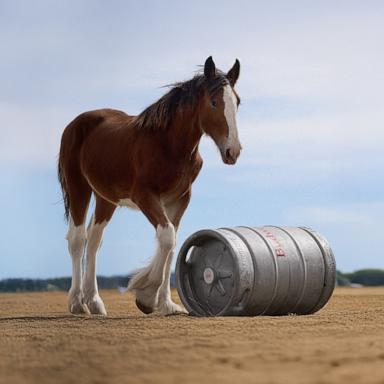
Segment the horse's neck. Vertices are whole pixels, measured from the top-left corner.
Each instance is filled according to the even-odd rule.
[[[176,118],[169,128],[167,137],[170,145],[170,149],[175,157],[178,157],[180,160],[186,158],[186,159],[191,158],[192,154],[196,152],[202,135],[202,132],[197,114],[192,111],[185,111]]]

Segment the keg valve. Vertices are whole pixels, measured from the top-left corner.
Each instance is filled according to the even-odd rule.
[[[210,285],[211,284],[215,281],[216,278],[215,273],[213,269],[209,267],[207,267],[204,269],[203,276],[204,280],[206,284]]]

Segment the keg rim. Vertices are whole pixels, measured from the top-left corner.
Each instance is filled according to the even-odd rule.
[[[194,233],[187,238],[180,249],[177,259],[176,268],[176,287],[180,298],[183,304],[188,311],[190,315],[199,316],[226,316],[230,313],[229,309],[234,305],[238,292],[238,284],[235,284],[239,278],[239,266],[234,262],[234,271],[233,269],[235,283],[231,292],[230,297],[227,303],[218,313],[212,314],[209,313],[201,307],[201,311],[198,310],[198,305],[194,306],[190,304],[190,300],[186,300],[186,289],[183,277],[184,277],[186,265],[186,257],[191,247],[201,244],[210,238],[219,240],[225,244],[233,260],[236,260],[236,256],[231,244],[219,230],[211,229],[203,229]],[[194,301],[198,304],[197,300],[192,300]]]

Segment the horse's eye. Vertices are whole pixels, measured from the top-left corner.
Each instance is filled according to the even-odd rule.
[[[211,103],[212,107],[216,108],[217,106],[217,101],[215,100],[211,100]]]

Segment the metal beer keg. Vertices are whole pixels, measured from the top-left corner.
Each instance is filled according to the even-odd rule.
[[[318,233],[306,227],[286,227],[267,226],[258,228],[248,227],[238,227],[199,231],[190,236],[184,243],[179,253],[176,268],[177,289],[182,302],[190,314],[200,316],[266,315],[311,314],[322,308],[328,301],[334,289],[336,277],[336,268],[333,254],[328,242]]]

